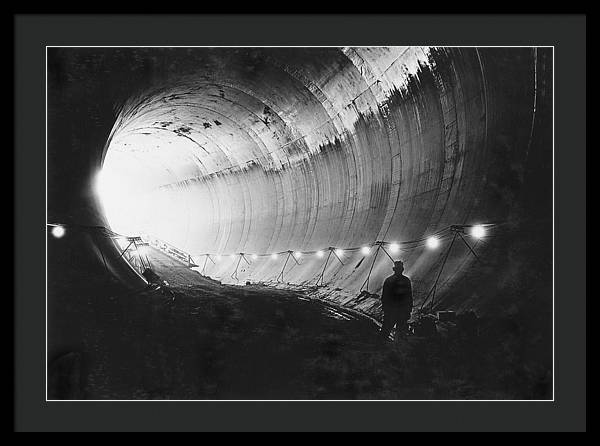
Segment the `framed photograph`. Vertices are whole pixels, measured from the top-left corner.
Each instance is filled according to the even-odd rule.
[[[585,49],[585,16],[20,16],[16,16],[16,341],[15,430],[194,431],[258,430],[265,431],[585,430],[585,69]]]

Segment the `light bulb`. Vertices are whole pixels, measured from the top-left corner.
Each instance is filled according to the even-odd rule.
[[[435,248],[439,247],[440,242],[438,238],[434,236],[432,236],[428,238],[426,242],[428,248],[433,249],[437,249]]]
[[[52,235],[56,238],[60,238],[64,236],[66,231],[64,227],[62,226],[54,226],[51,231]]]
[[[479,239],[485,236],[486,232],[485,228],[481,225],[476,225],[472,227],[470,232],[473,237]]]

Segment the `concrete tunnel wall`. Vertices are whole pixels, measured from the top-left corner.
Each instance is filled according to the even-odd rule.
[[[104,95],[105,108],[121,104],[107,142],[99,146],[112,121],[99,111],[101,133],[88,137],[96,149],[77,152],[83,168],[78,180],[86,194],[74,200],[79,210],[88,209],[88,224],[108,222],[117,233],[136,228],[191,253],[202,266],[202,254],[265,253],[365,246],[378,241],[419,240],[449,225],[505,222],[474,248],[489,262],[480,265],[461,243],[451,252],[439,292],[439,307],[484,309],[499,298],[482,290],[496,278],[504,280],[517,274],[502,250],[521,249],[524,240],[535,240],[527,246],[543,259],[551,216],[551,194],[531,209],[532,197],[550,187],[551,143],[551,50],[530,48],[450,48],[396,47],[388,48],[165,49],[161,57],[140,50],[118,54],[133,65],[119,90]],[[359,252],[345,252],[343,265],[331,258],[318,295],[378,316],[380,303],[375,297],[356,298],[372,263]],[[417,242],[394,256],[405,261],[418,304],[430,289],[449,239],[445,236],[439,249],[432,252]],[[225,282],[275,281],[286,258],[281,254],[276,261],[267,256],[240,263],[237,280],[231,277],[238,259],[223,258],[218,264],[207,263],[206,273]],[[298,265],[290,261],[283,276],[286,283],[312,285],[321,271],[325,259],[305,254]],[[102,161],[109,180],[116,180],[121,202],[98,209],[93,187],[97,169]],[[379,292],[383,278],[390,274],[391,261],[381,252],[374,266],[369,291]],[[112,63],[108,52],[91,55],[96,71]],[[543,232],[526,220],[546,218]],[[111,78],[115,68],[100,76]],[[92,89],[102,89],[102,79]]]

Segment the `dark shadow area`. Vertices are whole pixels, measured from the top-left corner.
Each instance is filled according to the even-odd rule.
[[[152,249],[151,260],[159,276],[169,282],[169,293],[150,285],[137,292],[108,296],[100,288],[98,295],[82,299],[61,314],[68,319],[56,322],[77,332],[82,342],[75,351],[65,352],[51,362],[49,370],[49,398],[54,399],[542,399],[550,397],[551,378],[543,364],[531,359],[526,351],[535,340],[527,340],[517,323],[510,319],[483,319],[478,321],[476,330],[460,330],[467,325],[439,324],[434,336],[413,336],[397,342],[380,343],[377,325],[370,320],[295,292],[259,286],[234,286],[222,285],[204,277],[158,251]]]

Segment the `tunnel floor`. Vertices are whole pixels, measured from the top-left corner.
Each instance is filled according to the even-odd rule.
[[[50,365],[50,399],[139,399],[291,400],[306,399],[489,399],[535,398],[547,392],[547,379],[536,371],[522,372],[523,363],[505,352],[507,337],[499,350],[495,336],[474,339],[416,338],[383,344],[377,337],[378,326],[370,319],[336,308],[297,292],[257,286],[228,286],[204,277],[153,248],[149,256],[156,273],[169,282],[174,298],[161,290],[147,289],[126,295],[98,296],[87,300],[84,310],[69,309],[70,324],[81,324],[83,337],[81,351],[75,352],[77,367],[67,367],[66,377],[55,378],[57,367]],[[78,388],[72,390],[74,380]]]

